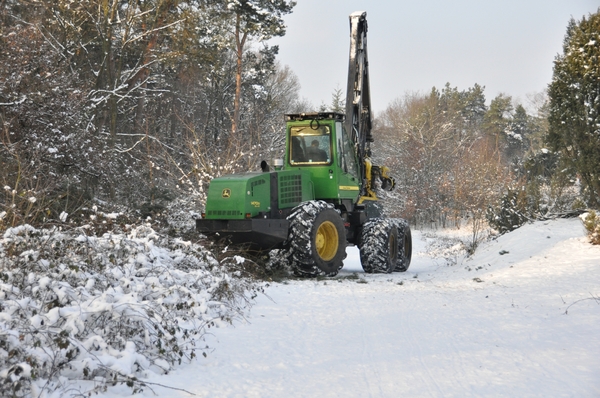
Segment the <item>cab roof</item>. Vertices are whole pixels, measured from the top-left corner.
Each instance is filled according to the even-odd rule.
[[[345,119],[345,114],[336,112],[309,112],[311,113],[306,113],[286,114],[285,117],[286,122],[292,121],[315,120],[319,120],[330,119],[342,121]]]

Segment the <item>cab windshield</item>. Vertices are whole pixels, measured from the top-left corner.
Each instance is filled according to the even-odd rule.
[[[315,129],[314,126],[296,126],[291,128],[290,135],[291,139],[290,152],[290,163],[293,165],[312,165],[316,164],[323,165],[330,164],[332,159],[331,152],[331,134],[329,126],[317,126]]]

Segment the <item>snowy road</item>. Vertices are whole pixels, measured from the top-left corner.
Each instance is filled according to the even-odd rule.
[[[450,266],[428,255],[427,240],[419,233],[414,233],[414,260],[407,273],[387,275],[364,275],[355,250],[351,248],[344,268],[337,279],[293,281],[288,284],[274,284],[267,289],[268,298],[260,296],[247,322],[216,331],[208,343],[215,349],[209,356],[150,381],[186,390],[200,397],[462,397],[474,396],[547,397],[552,396],[599,397],[600,390],[600,302],[591,298],[600,296],[600,248],[586,244],[579,220],[558,220],[529,225],[482,246],[472,259]],[[153,387],[158,396],[190,397],[186,392]],[[119,390],[112,390],[109,396],[119,396]],[[154,396],[148,391],[142,395]]]

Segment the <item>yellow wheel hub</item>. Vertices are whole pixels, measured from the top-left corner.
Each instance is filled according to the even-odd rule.
[[[318,227],[315,240],[315,245],[318,255],[325,261],[329,261],[333,259],[337,253],[339,245],[339,236],[335,225],[329,221],[325,221]]]

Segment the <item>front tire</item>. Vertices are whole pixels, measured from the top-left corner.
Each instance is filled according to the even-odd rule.
[[[339,214],[333,206],[323,201],[308,201],[296,207],[288,218],[290,222],[290,231],[288,240],[290,248],[292,271],[299,276],[335,276],[343,266],[343,261],[345,257],[346,239],[345,227]]]

